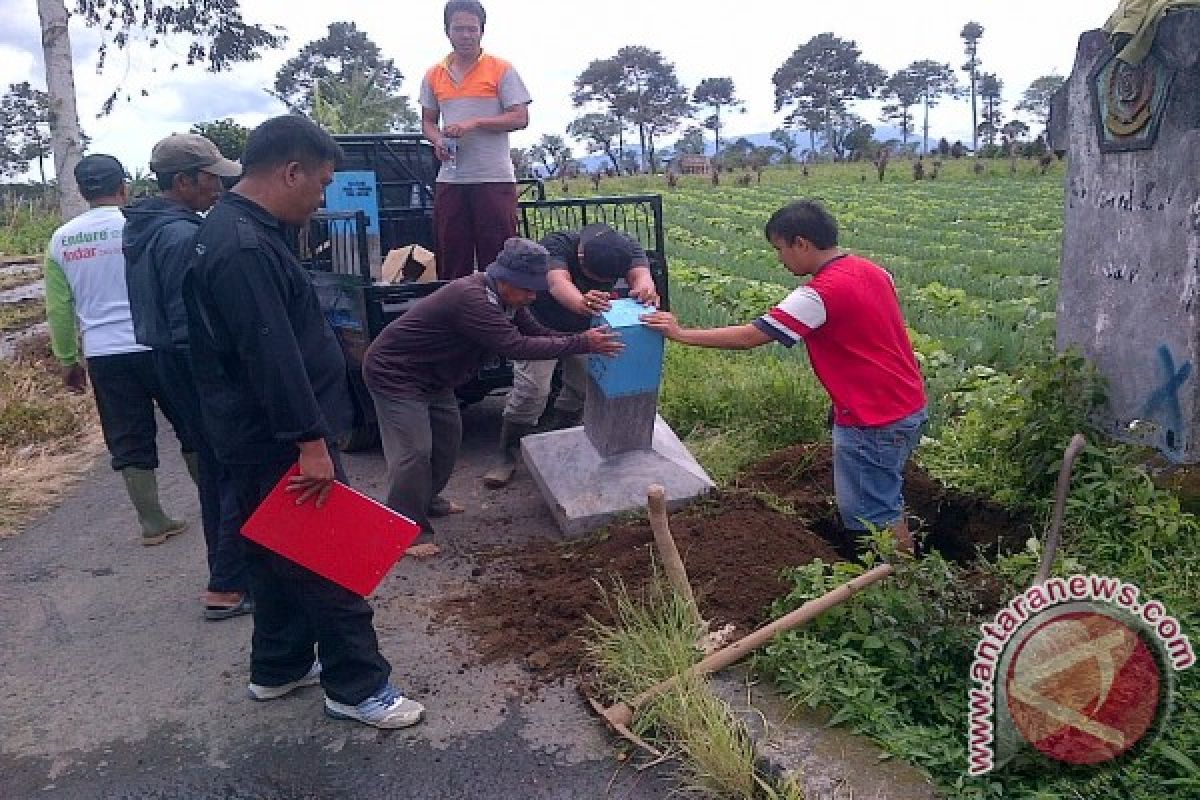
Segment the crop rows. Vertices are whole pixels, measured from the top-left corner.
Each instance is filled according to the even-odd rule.
[[[1061,177],[1004,176],[985,181],[899,182],[856,182],[848,169],[821,179],[801,179],[794,172],[769,175],[766,183],[749,187],[688,186],[666,194],[666,226],[674,295],[682,315],[698,309],[705,324],[746,320],[782,298],[797,283],[778,263],[761,230],[774,209],[799,196],[820,198],[839,219],[842,245],[885,266],[895,276],[902,303],[922,360],[952,367],[959,374],[978,364],[1005,370],[1053,351],[1062,201]]]

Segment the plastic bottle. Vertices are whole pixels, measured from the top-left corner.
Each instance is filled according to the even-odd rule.
[[[449,154],[450,158],[443,162],[443,171],[446,177],[454,177],[456,170],[457,153],[458,141],[456,137],[446,137],[444,140],[445,147]]]

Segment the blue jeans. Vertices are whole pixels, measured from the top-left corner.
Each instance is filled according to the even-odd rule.
[[[835,425],[833,429],[833,450],[835,494],[843,524],[851,530],[866,530],[869,524],[876,527],[889,527],[903,517],[903,472],[908,459],[919,442],[927,417],[927,410],[923,409],[896,422],[878,427],[852,427]]]

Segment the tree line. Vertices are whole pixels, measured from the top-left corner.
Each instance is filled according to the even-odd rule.
[[[956,70],[948,64],[922,58],[891,74],[864,58],[855,41],[826,32],[797,47],[772,75],[775,111],[783,114],[783,124],[770,134],[774,144],[762,149],[743,139],[723,143],[722,134],[731,116],[745,109],[729,76],[709,76],[690,89],[679,80],[675,65],[659,51],[643,45],[625,45],[610,57],[592,60],[574,80],[570,100],[579,113],[561,134],[547,132],[533,148],[513,150],[519,168],[540,164],[543,172],[553,175],[574,163],[571,142],[579,142],[587,153],[604,155],[611,171],[658,170],[670,137],[676,153],[705,153],[710,132],[714,151],[724,158],[745,163],[821,155],[837,159],[861,157],[877,146],[874,127],[856,109],[861,100],[882,100],[882,122],[893,125],[901,132],[897,148],[910,150],[920,117],[920,152],[929,152],[930,113],[943,99],[971,97],[973,150],[978,153],[1009,146],[1030,134],[1030,126],[1014,115],[1024,112],[1039,128],[1045,125],[1051,96],[1065,80],[1050,74],[1034,80],[1006,117],[1001,77],[982,69],[983,26],[969,21],[961,31],[966,62]],[[334,133],[416,131],[420,122],[414,105],[403,91],[404,74],[354,22],[333,22],[324,36],[306,44],[278,70],[271,93],[292,110],[305,113]],[[111,51],[139,42],[152,49],[171,38],[188,44],[169,69],[199,65],[218,73],[237,63],[257,60],[265,49],[282,47],[286,39],[280,29],[245,22],[237,0],[214,4],[198,0],[75,0],[73,12],[101,34],[97,66],[102,69]],[[86,142],[76,112],[65,0],[38,0],[48,87],[44,92],[28,83],[12,84],[0,99],[0,175],[21,175],[35,162],[45,183],[45,161],[53,155],[56,175],[69,175]],[[230,119],[198,124],[195,129],[218,138],[223,150],[235,151],[240,128]],[[132,101],[137,89],[122,83],[102,104],[106,114],[122,97]]]

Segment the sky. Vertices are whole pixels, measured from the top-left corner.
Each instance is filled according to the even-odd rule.
[[[706,14],[701,3],[672,0],[607,0],[603,4],[561,0],[483,0],[488,14],[483,47],[513,63],[533,96],[529,128],[511,135],[513,146],[530,146],[546,133],[563,134],[568,123],[581,113],[570,101],[574,78],[593,60],[611,57],[622,46],[636,44],[658,50],[675,66],[682,83],[690,89],[706,77],[731,77],[746,111],[729,117],[721,138],[770,131],[780,126],[784,113],[774,111],[771,76],[798,46],[824,31],[855,41],[865,58],[892,72],[922,58],[961,66],[965,59],[959,32],[966,21],[975,20],[985,27],[979,46],[982,71],[995,72],[1004,83],[1004,99],[1010,111],[1032,79],[1051,73],[1069,75],[1079,34],[1101,26],[1117,4],[1117,0],[930,0],[909,4],[885,0],[838,0],[834,2],[741,0]],[[263,52],[261,59],[216,75],[195,67],[169,71],[173,53],[136,44],[127,52],[112,50],[103,73],[95,70],[99,35],[74,18],[71,31],[80,121],[92,140],[91,150],[116,155],[131,172],[146,169],[152,144],[170,133],[186,131],[195,122],[231,117],[249,127],[286,109],[267,93],[280,66],[305,44],[324,35],[331,21],[354,21],[405,74],[403,90],[415,103],[422,73],[450,50],[442,26],[442,0],[241,0],[246,20],[283,29],[289,40],[281,50]],[[0,88],[26,80],[43,89],[44,81],[36,0],[0,0]],[[970,139],[970,100],[944,100],[931,112],[932,133],[952,139]],[[98,118],[101,102],[116,88],[122,93],[113,114]],[[881,125],[877,104],[865,104],[858,110],[871,124]],[[180,54],[187,44],[175,41],[167,47]]]

